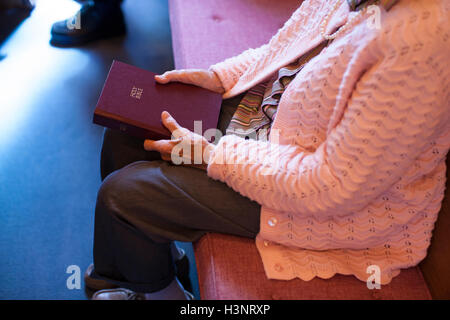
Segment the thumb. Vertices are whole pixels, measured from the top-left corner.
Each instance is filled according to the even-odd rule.
[[[144,149],[147,151],[156,151],[162,153],[169,153],[171,152],[173,147],[182,141],[182,139],[166,140],[150,140],[148,139],[144,141]]]
[[[174,81],[183,81],[186,73],[185,70],[172,70],[166,72],[161,75],[156,75],[155,78],[156,81],[161,84],[165,84]]]
[[[163,140],[157,140],[159,141],[151,140],[148,139],[144,141],[144,149],[148,151],[162,151],[165,141]]]
[[[165,84],[169,82],[170,80],[168,76],[167,77],[168,72],[165,73],[161,75],[155,75],[155,81],[161,84]]]

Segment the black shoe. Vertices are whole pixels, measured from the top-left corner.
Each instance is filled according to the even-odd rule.
[[[30,10],[34,9],[34,3],[33,3],[29,0],[2,0],[4,1],[0,1],[0,9],[9,9],[16,8]]]
[[[120,2],[112,1],[98,2],[84,4],[80,10],[73,17],[66,20],[57,22],[53,24],[51,32],[52,37],[50,41],[51,45],[67,47],[81,45],[93,41],[125,34],[126,30],[123,13],[120,7]]]
[[[99,279],[92,277],[92,274],[94,270],[94,264],[90,264],[85,272],[84,277],[85,286],[90,289],[93,290],[113,289],[118,287],[118,286],[112,283],[105,280]]]
[[[192,284],[189,275],[189,262],[188,258],[185,253],[182,258],[176,261],[175,260],[176,271],[176,275],[183,287],[187,291],[192,292]],[[113,289],[118,287],[118,286],[110,282],[92,277],[92,274],[94,270],[94,266],[92,263],[85,272],[84,277],[85,286],[92,290]]]

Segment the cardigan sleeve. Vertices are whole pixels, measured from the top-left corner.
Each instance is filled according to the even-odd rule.
[[[209,70],[214,72],[220,80],[225,91],[226,92],[230,90],[237,82],[242,74],[244,74],[247,69],[251,64],[260,59],[261,56],[267,51],[268,45],[267,44],[255,49],[251,48],[246,50],[240,54],[234,57],[229,58],[223,61],[213,65],[209,67]]]
[[[396,68],[391,65],[377,64],[363,74],[356,83],[341,119],[315,151],[308,152],[297,145],[277,145],[273,143],[242,139],[232,135],[224,136],[212,152],[207,171],[209,176],[225,183],[236,191],[268,208],[283,212],[288,212],[304,216],[329,217],[335,215],[346,215],[363,208],[397,182],[415,160],[425,149],[447,121],[448,94],[446,90],[448,73],[443,64],[436,61],[430,64],[428,58],[413,62],[404,62]]]

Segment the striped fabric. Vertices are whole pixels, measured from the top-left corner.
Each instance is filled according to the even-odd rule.
[[[380,5],[386,9],[387,10],[388,10],[399,0],[347,0],[349,6],[352,11],[359,10],[371,4]]]
[[[234,134],[245,138],[266,141],[268,140],[271,125],[276,114],[278,104],[284,91],[297,74],[304,66],[309,61],[321,52],[323,48],[329,44],[329,41],[324,41],[318,46],[298,59],[293,63],[281,68],[276,76],[267,81],[257,85],[247,92],[239,104],[226,130],[226,134]]]
[[[320,53],[323,48],[330,43],[325,40],[323,43],[301,57],[293,63],[279,70],[278,74],[267,81],[259,84],[248,91],[242,99],[235,112],[226,131],[226,134],[234,134],[249,139],[267,141],[270,132],[270,128],[276,113],[281,96],[289,84],[308,61]],[[347,0],[351,11],[360,10],[369,5],[373,4],[382,5],[387,11],[399,0]]]

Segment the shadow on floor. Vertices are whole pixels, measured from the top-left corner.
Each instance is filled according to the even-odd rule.
[[[69,0],[47,0],[38,2],[30,17],[17,24],[12,34],[4,39],[0,52],[6,56],[0,63],[0,156],[0,299],[85,299],[89,297],[83,290],[71,290],[65,285],[69,275],[65,272],[69,266],[76,265],[84,272],[92,261],[93,227],[96,196],[100,184],[99,165],[103,128],[92,124],[92,114],[113,58],[157,73],[173,69],[171,38],[167,0],[125,0],[122,6],[127,24],[128,31],[126,36],[97,42],[83,47],[62,49],[50,46],[50,29],[53,22],[69,17],[79,5]],[[190,258],[194,293],[198,298],[198,289],[193,252],[191,244],[181,244]]]
[[[32,10],[25,9],[19,8],[14,8],[10,9],[0,9],[0,48],[2,44],[9,36],[24,20],[30,16]]]

